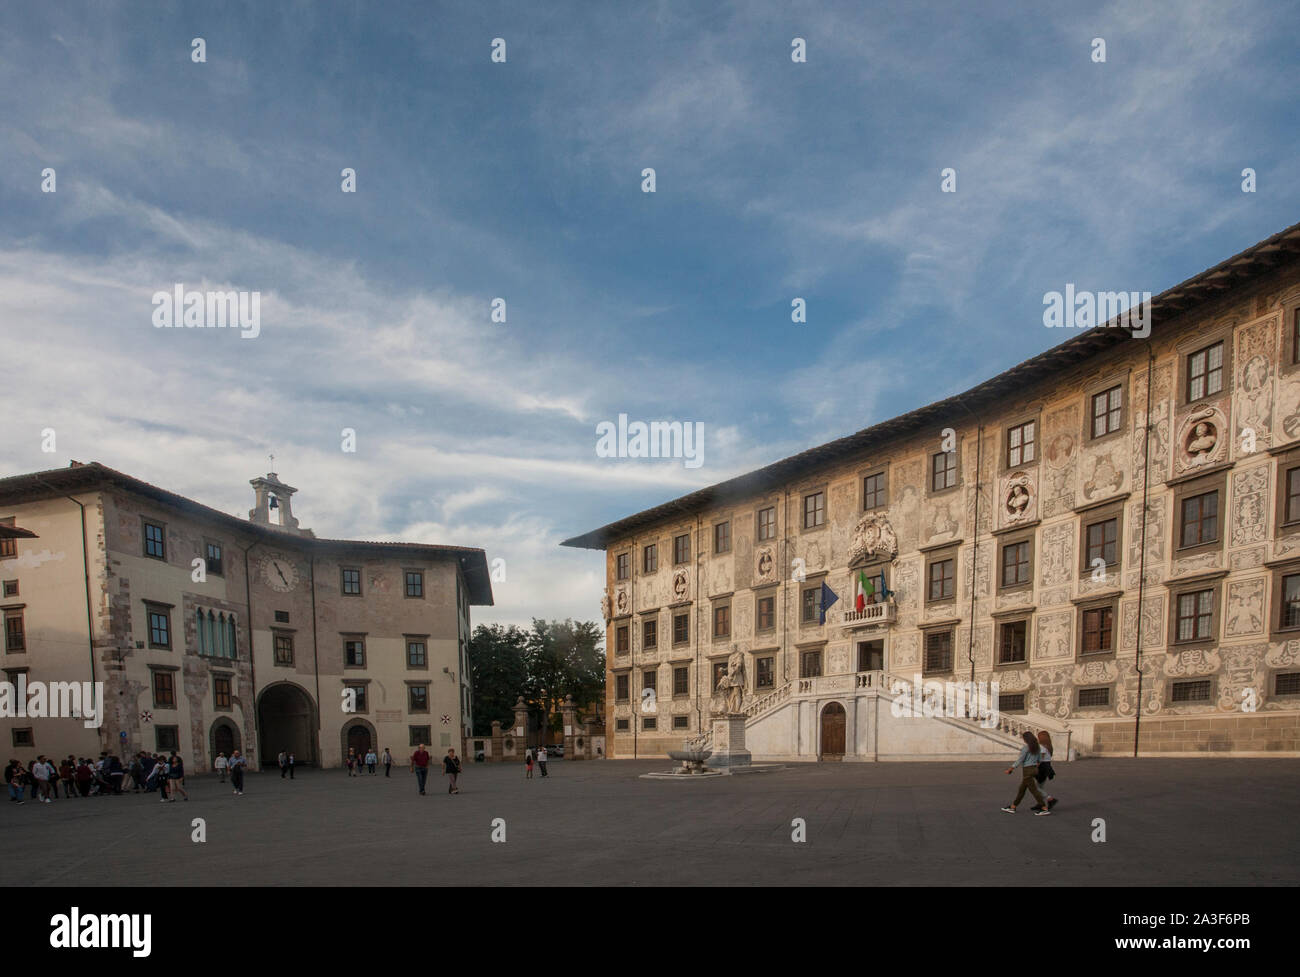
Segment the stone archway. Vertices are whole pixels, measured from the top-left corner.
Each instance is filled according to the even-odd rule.
[[[242,750],[242,738],[237,725],[228,718],[222,717],[213,722],[209,732],[209,745],[208,766],[209,770],[215,769],[215,758],[218,753],[224,753],[228,759],[236,748]]]
[[[822,710],[820,720],[819,759],[841,761],[845,753],[846,733],[846,711],[840,703],[832,701],[826,704]]]
[[[290,682],[280,682],[269,686],[262,691],[258,701],[259,755],[256,759],[259,765],[264,763],[271,767],[276,765],[276,759],[281,750],[295,754],[295,766],[318,765],[317,733],[318,725],[315,706],[309,694],[299,686]]]
[[[378,755],[379,751],[377,732],[374,726],[367,720],[357,717],[344,724],[341,730],[341,757],[346,758],[349,748],[354,749],[358,757],[364,757],[366,749],[373,749]]]

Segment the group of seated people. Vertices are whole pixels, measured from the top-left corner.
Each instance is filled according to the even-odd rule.
[[[11,760],[5,769],[4,778],[12,802],[23,803],[26,792],[30,791],[30,798],[46,804],[59,797],[58,787],[62,784],[65,798],[124,793],[128,789],[138,793],[160,791],[162,800],[174,800],[177,791],[189,799],[183,785],[184,773],[183,761],[174,753],[169,756],[141,752],[124,763],[118,756],[102,753],[98,759],[67,757],[56,766],[42,754],[25,766],[18,759]]]

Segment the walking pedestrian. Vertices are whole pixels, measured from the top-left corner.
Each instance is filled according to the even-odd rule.
[[[537,761],[542,779],[548,777],[547,766],[548,754],[545,746],[543,744],[539,749],[537,756]]]
[[[288,756],[287,752],[282,750],[278,755],[278,764],[281,771],[281,778],[285,780],[288,770]]]
[[[385,777],[389,777],[393,760],[390,752],[388,748],[385,748],[382,755],[382,761],[385,768]]]
[[[170,764],[166,757],[158,757],[158,763],[155,768],[158,773],[158,783],[160,794],[160,803],[169,801],[170,777]]]
[[[1033,733],[1026,731],[1021,734],[1025,744],[1013,765],[1005,772],[1009,775],[1019,767],[1021,771],[1021,782],[1015,798],[1011,804],[1001,808],[1004,812],[1014,814],[1026,791],[1030,791],[1037,800],[1041,809],[1035,810],[1035,816],[1045,816],[1051,813],[1038,787],[1036,780],[1041,753],[1041,747]]]
[[[534,760],[531,750],[527,750],[525,754],[525,761],[526,779],[533,779],[533,770]]]
[[[445,772],[449,779],[449,794],[454,794],[459,793],[459,788],[457,784],[457,779],[461,771],[461,760],[455,756],[454,748],[448,750],[448,753],[443,760]]]
[[[1037,784],[1041,787],[1050,779],[1054,779],[1055,775],[1052,759],[1052,743],[1050,735],[1045,729],[1038,733],[1037,739],[1040,745],[1040,758],[1036,778]],[[1046,797],[1047,810],[1051,810],[1057,802],[1057,798],[1048,793]],[[1035,806],[1034,810],[1041,810],[1041,805]]]
[[[228,760],[224,752],[218,752],[214,765],[220,776],[220,783],[225,783],[226,781],[228,766]]]
[[[170,800],[174,803],[178,790],[188,802],[188,794],[184,786],[184,769],[183,760],[177,755],[173,754],[169,763],[169,774]]]
[[[73,777],[74,771],[74,767],[72,763],[72,758],[68,757],[63,760],[58,769],[59,778],[59,782],[63,787],[65,799],[73,796],[75,788]]]
[[[78,792],[82,798],[90,796],[90,790],[94,777],[93,771],[86,758],[80,758],[74,774],[76,780]]]
[[[46,763],[44,755],[40,755],[32,766],[31,773],[37,786],[40,803],[50,803],[50,769]]]
[[[244,782],[244,772],[247,762],[238,749],[232,752],[228,765],[234,794],[242,797]]]
[[[349,748],[348,754],[346,758],[346,764],[349,778],[350,777],[354,776],[354,766],[358,759],[353,748]]]
[[[430,755],[424,748],[422,743],[417,745],[417,749],[412,755],[410,761],[410,768],[416,775],[419,794],[424,796],[430,759]]]
[[[120,795],[122,792],[122,785],[125,775],[125,769],[120,760],[115,754],[106,759],[106,766],[111,790],[114,795]]]
[[[289,779],[294,779],[294,770],[296,763],[296,758],[294,753],[290,751],[288,758]]]
[[[373,748],[369,748],[365,756],[365,761],[370,775],[375,775],[376,771],[376,765],[378,758]]]

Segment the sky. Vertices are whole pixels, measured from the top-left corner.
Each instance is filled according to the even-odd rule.
[[[293,513],[320,536],[474,545],[505,563],[492,608],[474,608],[474,622],[526,623],[534,617],[597,619],[604,554],[559,547],[559,541],[971,387],[1067,338],[1042,324],[1044,294],[1065,289],[1161,291],[1300,220],[1293,3],[809,3],[801,2],[186,2],[0,4],[0,330],[6,369],[0,476],[95,460],[235,515],[248,515],[252,478],[272,469],[297,489]],[[260,294],[260,332],[154,327],[154,294],[176,287]],[[599,457],[597,426],[619,417],[702,424],[703,460]],[[1243,169],[1255,170],[1256,191],[1242,192]]]

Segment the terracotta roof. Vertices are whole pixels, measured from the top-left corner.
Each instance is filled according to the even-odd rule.
[[[16,526],[0,524],[0,539],[39,538],[35,532]]]
[[[191,515],[213,521],[238,532],[274,541],[280,546],[299,546],[320,551],[344,548],[388,552],[397,551],[439,558],[454,557],[459,561],[469,589],[471,606],[493,606],[493,597],[485,551],[479,548],[434,544],[322,538],[295,534],[239,518],[95,462],[85,464],[74,461],[68,467],[0,478],[0,505],[96,489],[108,485],[132,492]]]
[[[560,545],[603,550],[609,542],[650,526],[776,488],[811,470],[862,454],[867,450],[956,416],[966,416],[964,408],[975,408],[1097,356],[1130,339],[1128,327],[1096,327],[1076,333],[1067,340],[970,389],[739,476],[715,484],[563,541]],[[1188,307],[1294,260],[1300,249],[1300,224],[1295,224],[1152,298],[1150,311],[1153,333]]]

